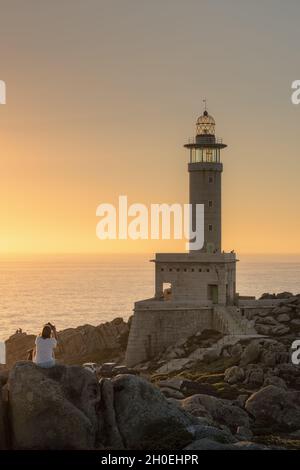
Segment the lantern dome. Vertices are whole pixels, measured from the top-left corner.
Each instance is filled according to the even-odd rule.
[[[197,119],[196,124],[196,134],[199,135],[215,135],[215,121],[213,117],[205,110],[201,116]]]

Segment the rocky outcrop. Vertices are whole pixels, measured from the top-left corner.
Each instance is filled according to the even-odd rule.
[[[8,369],[12,367],[17,361],[27,360],[28,355],[29,351],[33,348],[35,344],[35,340],[36,336],[34,335],[23,333],[16,333],[10,337],[5,341],[6,349],[6,362],[7,362],[6,366],[2,366],[0,367]]]
[[[237,406],[234,405],[231,401],[205,395],[198,394],[182,400],[181,404],[182,408],[195,416],[208,418],[218,425],[226,425],[232,432],[236,432],[238,426],[243,426],[249,429],[250,422],[248,414],[243,410]]]
[[[293,431],[299,429],[300,417],[300,392],[296,391],[286,391],[284,388],[272,385],[268,385],[257,392],[250,396],[246,403],[245,408],[255,419],[255,423],[256,427],[269,428],[274,432],[275,430],[286,431]]]
[[[238,447],[245,449],[255,448],[257,442],[267,442],[268,448],[280,445],[283,449],[287,444],[291,448],[300,448],[300,439],[294,434],[299,428],[300,367],[291,363],[291,345],[298,333],[291,334],[291,325],[298,313],[298,296],[288,300],[288,305],[274,307],[274,318],[262,311],[262,317],[270,327],[289,324],[289,330],[286,334],[264,337],[254,336],[236,337],[234,342],[228,342],[226,336],[217,340],[217,344],[224,345],[219,348],[217,357],[211,361],[206,361],[204,355],[198,353],[196,338],[185,339],[181,347],[180,357],[178,357],[178,344],[175,359],[170,346],[167,355],[161,354],[157,362],[144,364],[144,370],[151,374],[152,380],[172,403],[177,404],[200,420],[202,425],[210,426],[223,432],[225,427],[235,439],[244,443],[240,445],[236,442],[211,442],[210,435],[200,436],[185,448],[189,449],[220,448]],[[193,344],[197,347],[185,356],[182,351],[187,343]],[[285,433],[285,439],[281,438],[281,433]],[[254,315],[259,315],[258,309]],[[281,312],[284,306],[285,312]]]
[[[196,422],[193,417],[168,401],[158,389],[142,378],[131,375],[123,375],[112,378],[114,398],[114,408],[118,426],[119,432],[122,437],[124,447],[128,449],[171,448],[175,445],[178,447],[185,445],[187,441],[191,441],[192,437],[186,428]]]
[[[246,366],[246,365],[255,363],[259,359],[261,352],[262,347],[259,341],[252,341],[244,350],[241,356],[240,365],[242,366]]]
[[[183,400],[167,399],[158,388],[143,378],[128,374],[121,375],[111,378],[102,378],[99,383],[95,373],[83,367],[58,365],[50,369],[43,369],[30,362],[24,361],[16,364],[10,373],[7,384],[9,391],[3,403],[7,418],[0,422],[3,440],[1,444],[3,448],[21,449],[129,449],[166,450],[223,448],[227,450],[233,447],[240,449],[265,448],[249,441],[253,436],[250,428],[252,421],[248,413],[232,401],[218,399],[212,396],[197,394]],[[178,382],[173,382],[173,386],[183,386]]]
[[[16,365],[10,373],[8,385],[9,389],[9,402],[12,436],[12,448],[17,449],[91,449],[95,447],[98,423],[97,412],[97,405],[100,399],[96,377],[88,370],[79,366],[56,366],[50,369],[42,369],[29,362],[21,362]]]
[[[85,326],[60,332],[62,346],[57,354],[61,362],[79,363],[94,362],[86,365],[86,369],[76,366],[57,366],[52,369],[40,369],[32,363],[18,363],[11,371],[7,386],[7,375],[0,375],[4,400],[0,401],[0,447],[16,448],[131,449],[151,449],[155,450],[176,449],[263,449],[272,447],[274,441],[270,440],[267,447],[258,443],[266,433],[287,433],[296,447],[298,438],[295,433],[299,429],[300,415],[300,367],[291,364],[291,341],[295,339],[300,321],[300,296],[285,297],[276,307],[254,311],[251,320],[268,331],[268,337],[236,336],[224,336],[213,330],[208,330],[182,340],[152,360],[132,370],[120,365],[119,359],[125,350],[128,325],[120,319],[98,327]],[[25,355],[35,337],[20,333],[10,339],[9,362],[14,363],[16,356]],[[150,381],[137,376],[139,372],[144,374]]]
[[[245,377],[245,373],[243,368],[237,366],[233,366],[225,370],[224,381],[228,382],[229,384],[233,384],[238,383],[243,381]]]
[[[49,369],[43,369],[28,361],[24,361],[16,364],[9,374],[8,385],[9,392],[5,405],[8,409],[9,423],[0,422],[3,440],[2,447],[6,448],[6,442],[11,449],[99,449],[103,448],[120,449],[161,449],[182,448],[192,442],[194,434],[187,429],[198,423],[196,418],[168,401],[158,389],[146,380],[134,375],[120,375],[111,379],[103,378],[99,383],[94,373],[84,367],[57,365]]]
[[[97,326],[86,325],[75,328],[69,328],[59,332],[59,345],[56,351],[56,357],[61,364],[82,364],[86,362],[102,362],[113,357],[116,357],[125,352],[126,342],[129,330],[128,324],[121,318],[117,318],[109,322],[104,323]],[[16,333],[6,341],[7,368],[10,368],[18,361],[27,359],[28,351],[34,347],[35,340],[36,336],[23,333]]]
[[[63,331],[59,334],[60,346],[57,354],[57,358],[64,363],[72,364],[76,363],[81,364],[88,361],[101,362],[106,359],[119,354],[122,349],[122,337],[127,336],[129,331],[127,323],[121,318],[117,318],[112,321],[102,324],[96,327],[89,325],[82,326],[75,329],[68,329]]]
[[[49,369],[43,369],[30,362],[18,362],[10,373],[8,381],[9,395],[8,405],[10,422],[5,434],[10,433],[9,440],[13,449],[86,449],[105,448],[122,449],[163,448],[184,447],[194,438],[187,428],[196,423],[196,419],[177,406],[169,402],[159,390],[146,380],[132,375],[121,375],[110,379],[104,378],[99,383],[94,373],[84,367],[57,365]]]
[[[273,293],[274,294],[267,293],[263,293],[260,298],[260,300],[273,299],[288,299],[292,297],[293,297],[293,293],[285,291],[277,294]]]
[[[248,319],[255,320],[255,329],[259,334],[277,337],[281,337],[288,334],[299,333],[300,331],[300,295],[295,296],[287,292],[276,295],[264,294],[263,299],[283,299],[275,307],[267,309],[253,309],[253,314],[250,312],[247,313]]]

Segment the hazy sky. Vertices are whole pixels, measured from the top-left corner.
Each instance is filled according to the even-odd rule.
[[[207,97],[209,111],[217,121],[217,132],[229,146],[223,152],[223,248],[243,253],[300,253],[299,181],[300,167],[299,142],[300,106],[291,105],[291,82],[299,78],[300,1],[258,0],[253,1],[229,0],[0,0],[0,78],[7,84],[7,104],[0,107],[0,209],[1,225],[0,252],[67,252],[182,250],[183,243],[165,242],[101,242],[96,237],[96,206],[102,202],[116,202],[118,194],[127,194],[130,202],[152,203],[161,202],[188,202],[187,152],[182,146],[193,133],[195,120],[202,111],[202,98]]]

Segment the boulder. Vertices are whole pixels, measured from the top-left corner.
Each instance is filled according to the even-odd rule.
[[[261,318],[257,318],[256,323],[259,323],[265,325],[277,325],[277,323],[276,319],[270,316],[268,316]]]
[[[43,369],[30,362],[18,362],[9,374],[9,401],[12,436],[12,445],[14,449],[92,449],[95,445],[98,424],[97,405],[100,399],[96,377],[93,373],[83,367],[58,365],[48,369]]]
[[[261,361],[264,365],[272,367],[276,365],[277,361],[277,354],[276,352],[267,350],[262,352]]]
[[[285,381],[289,388],[290,387],[294,387],[298,388],[300,385],[300,365],[298,365],[298,366],[288,362],[284,362],[286,363],[281,363],[276,366],[276,375],[277,375]]]
[[[184,368],[189,361],[190,363],[190,358],[180,358],[176,359],[173,359],[164,364],[157,369],[156,372],[158,374],[163,374],[172,372],[177,371],[179,371]]]
[[[262,350],[261,345],[258,341],[252,341],[245,349],[242,354],[241,357],[240,364],[242,367],[248,365],[248,364],[252,364],[257,362],[260,356]]]
[[[253,437],[253,432],[248,428],[244,426],[238,426],[237,431],[235,437],[243,441],[250,441]]]
[[[106,448],[111,448],[116,450],[120,450],[124,449],[124,443],[117,424],[117,419],[115,411],[114,402],[114,390],[112,381],[106,378],[101,378],[99,383],[101,396],[101,400],[99,410],[99,416],[98,439]]]
[[[220,356],[220,351],[216,350],[218,349],[210,348],[212,349],[208,349],[203,355],[203,361],[209,364],[213,362],[219,358]]]
[[[238,440],[232,435],[230,431],[228,431],[211,426],[207,425],[195,425],[188,428],[189,432],[191,432],[193,436],[193,440],[197,440],[206,438],[211,439],[218,442],[229,443],[234,443]]]
[[[34,348],[36,336],[35,335],[31,335],[24,333],[16,333],[7,339],[5,343],[6,349],[6,364],[9,369],[18,361],[27,360],[28,351]]]
[[[290,299],[288,298],[293,297],[293,293],[286,291],[279,293],[276,295],[276,298],[281,299]]]
[[[210,450],[237,450],[234,445],[235,444],[227,444],[211,439],[207,438],[203,438],[194,441],[183,449],[189,451]]]
[[[239,407],[235,405],[231,401],[210,396],[198,394],[187,398],[181,401],[182,408],[195,416],[208,418],[212,418],[215,423],[228,426],[231,431],[234,433],[239,425],[249,427],[250,422],[247,413]]]
[[[281,378],[277,376],[273,375],[271,376],[267,376],[264,381],[264,387],[268,386],[269,385],[273,385],[280,388],[287,390],[287,386],[285,381]]]
[[[268,340],[264,342],[262,354],[260,360],[262,363],[268,366],[273,367],[278,363],[280,363],[282,359],[282,353],[286,353],[286,347],[281,343],[276,340]]]
[[[241,356],[243,352],[243,345],[242,347],[241,343],[235,343],[230,350],[230,355],[233,357],[241,357]]]
[[[241,408],[244,408],[246,402],[249,396],[250,395],[244,394],[240,394],[234,401],[235,404]]]
[[[283,313],[279,315],[278,314],[277,321],[281,323],[285,323],[290,321],[290,317],[287,313]]]
[[[168,360],[182,357],[186,355],[186,354],[185,350],[183,346],[170,346],[164,354],[164,358]]]
[[[187,428],[198,421],[183,410],[166,399],[159,389],[144,379],[140,377],[132,375],[121,375],[112,379],[114,394],[114,405],[116,417],[120,434],[123,439],[124,446],[129,449],[164,449],[181,448],[191,442],[192,437]]]
[[[260,323],[256,323],[255,328],[257,332],[258,333],[262,335],[271,336],[282,336],[286,334],[290,331],[289,325],[278,322],[276,324],[272,325],[267,325]]]
[[[272,314],[275,315],[283,314],[291,312],[289,311],[291,310],[289,306],[283,305],[279,305],[281,306],[276,307],[272,310]]]
[[[254,309],[255,314],[256,314],[261,317],[265,317],[269,316],[270,310],[271,309],[265,308],[263,309]],[[247,315],[252,314],[249,312],[247,312]]]
[[[240,367],[236,366],[233,366],[225,370],[225,372],[224,381],[230,383],[228,384],[233,384],[241,382],[244,380],[245,376],[244,370]]]
[[[202,383],[196,382],[189,380],[183,380],[182,383],[181,390],[187,398],[187,396],[190,396],[196,394],[203,394],[208,395],[217,396],[217,392],[213,385],[210,384],[205,382]]]
[[[260,298],[259,300],[271,299],[275,299],[276,297],[276,295],[274,294],[267,293],[263,293]]]
[[[165,396],[169,398],[182,399],[184,398],[184,394],[181,392],[172,388],[166,387],[160,387],[160,390],[164,395]]]
[[[282,336],[288,333],[290,330],[289,326],[283,325],[284,324],[279,324],[279,325],[272,327],[270,333],[275,336]]]
[[[255,328],[258,334],[264,335],[267,336],[270,334],[271,330],[271,326],[269,325],[265,325],[260,323],[256,323],[255,326]]]
[[[299,429],[300,417],[300,392],[294,391],[286,391],[284,388],[272,385],[268,385],[250,396],[246,403],[245,408],[255,419],[255,424],[257,427],[268,428],[273,431],[293,431]]]
[[[175,389],[173,390],[181,391],[182,383],[183,385],[183,380],[181,379],[174,378],[167,380],[163,380],[159,381],[157,385],[161,388],[161,387],[165,387]]]
[[[251,389],[258,388],[262,386],[264,379],[264,372],[262,368],[258,365],[254,364],[250,364],[247,368],[245,374],[245,378],[246,376],[244,383]]]

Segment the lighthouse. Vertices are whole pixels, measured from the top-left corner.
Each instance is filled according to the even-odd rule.
[[[221,235],[222,230],[221,207],[221,179],[223,168],[221,160],[221,152],[226,146],[215,134],[215,121],[205,107],[204,111],[196,121],[196,136],[183,146],[189,150],[188,172],[189,176],[189,201],[192,206],[192,229],[196,230],[196,204],[204,204],[204,243],[201,249],[182,253],[157,253],[152,261],[155,265],[155,290],[152,298],[135,302],[133,315],[126,354],[126,364],[132,365],[152,357],[183,338],[206,329],[215,329],[224,333],[243,332],[232,316],[234,311],[238,318],[236,286],[236,256],[234,252],[227,253],[223,251]]]
[[[204,245],[200,251],[210,253],[221,253],[221,179],[223,168],[220,155],[222,150],[227,146],[220,139],[215,137],[215,120],[205,109],[203,113],[196,121],[196,137],[183,146],[189,149],[190,155],[188,166],[189,178],[189,201],[192,206],[192,229],[196,230],[196,204],[202,204],[204,207]]]
[[[222,226],[221,213],[222,200],[221,189],[221,179],[223,168],[221,160],[221,150],[227,146],[215,134],[215,121],[205,108],[204,113],[196,120],[196,136],[183,146],[189,149],[188,171],[189,175],[189,201],[192,207],[192,229],[196,230],[196,205],[201,203],[204,207],[204,243],[202,248],[198,250],[192,250],[188,253],[157,253],[154,260],[155,264],[155,299],[166,298],[175,302],[195,302],[200,306],[221,305],[234,305],[236,290],[236,257],[234,252],[226,253],[222,250],[221,239]]]

